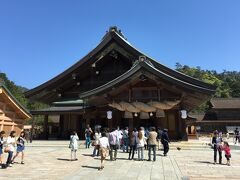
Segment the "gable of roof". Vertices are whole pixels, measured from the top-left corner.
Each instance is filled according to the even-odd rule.
[[[18,101],[8,89],[3,83],[0,83],[0,92],[1,90],[0,94],[4,94],[11,102],[11,106],[12,105],[18,109],[25,118],[26,119],[32,118],[31,117],[31,115],[27,109]]]
[[[187,82],[165,73],[158,69],[154,67],[152,63],[148,61],[137,61],[130,70],[129,70],[120,76],[105,84],[89,91],[85,92],[80,94],[80,98],[86,98],[86,97],[107,91],[109,89],[111,89],[116,86],[119,86],[119,84],[123,84],[127,79],[131,77],[142,69],[147,71],[167,81],[186,88],[189,89],[205,93],[210,95],[215,93],[215,88],[207,88],[193,84]]]
[[[110,27],[109,31],[106,34],[102,39],[102,41],[96,47],[85,56],[72,66],[57,76],[50,80],[26,92],[25,95],[28,98],[37,94],[44,90],[47,87],[62,80],[65,77],[72,74],[76,70],[86,63],[90,61],[92,57],[96,56],[99,52],[108,46],[110,42],[115,42],[120,46],[125,48],[125,49],[136,57],[142,56],[146,56],[146,57],[154,66],[154,67],[162,72],[182,81],[197,86],[208,89],[216,89],[216,87],[212,85],[191,77],[180,72],[176,71],[161,64],[152,58],[151,58],[140,51],[130,44],[119,30],[115,27]],[[96,59],[91,63],[93,63],[98,60]]]
[[[213,109],[240,109],[240,98],[212,98],[210,102],[211,105]]]

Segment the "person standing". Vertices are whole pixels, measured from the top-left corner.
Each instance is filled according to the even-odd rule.
[[[90,126],[89,125],[88,123],[86,130],[85,131],[86,146],[86,148],[90,148],[91,140],[91,135],[93,132]]]
[[[128,153],[129,139],[129,134],[128,136],[129,131],[128,133],[128,127],[126,127],[123,131],[123,152],[127,152]]]
[[[164,154],[162,155],[167,156],[167,154],[169,150],[169,143],[170,141],[168,135],[168,130],[166,129],[164,129],[161,137],[161,142],[163,145],[164,150]]]
[[[144,147],[146,151],[148,148],[148,144],[149,132],[148,128],[145,128],[145,135],[146,139],[145,137],[146,141]]]
[[[222,164],[222,153],[221,144],[221,140],[218,136],[218,131],[216,131],[218,130],[214,131],[212,141],[214,153],[214,164],[216,164],[217,160],[217,151],[219,155],[219,164]]]
[[[137,130],[135,127],[134,129],[131,133],[129,137],[129,140],[130,144],[129,142],[130,145],[129,158],[127,159],[132,160],[133,160],[136,148],[137,143],[136,138],[137,140]]]
[[[161,146],[161,138],[163,131],[159,128],[158,127],[157,134],[157,138],[158,146],[158,150],[160,150]]]
[[[78,160],[76,156],[76,153],[78,149],[78,142],[79,138],[76,132],[77,131],[73,131],[70,137],[70,143],[69,147],[71,150],[71,161],[76,161]]]
[[[99,129],[96,129],[96,131],[94,135],[94,144],[93,157],[96,156],[96,153],[98,157],[99,155],[99,140],[101,137],[101,133]]]
[[[144,157],[143,155],[144,143],[144,135],[141,129],[140,129],[138,133],[136,141],[137,143],[138,158],[139,161],[143,161]]]
[[[237,127],[234,132],[235,136],[235,145],[238,141],[239,144],[239,131]]]
[[[19,138],[17,140],[17,152],[15,156],[13,157],[12,162],[14,163],[15,158],[18,157],[18,156],[20,152],[22,156],[21,157],[21,164],[24,164],[24,156],[25,144],[26,140],[25,137],[25,133],[23,132],[21,132]]]
[[[110,159],[111,161],[115,161],[117,157],[118,140],[118,136],[117,131],[115,128],[113,128],[111,133],[109,133],[109,137],[110,151]],[[114,158],[113,155],[113,150],[114,152]]]
[[[16,141],[15,137],[16,133],[15,131],[11,131],[10,135],[8,136],[6,141],[7,147],[6,146],[7,150],[8,156],[6,163],[6,164],[8,167],[12,167],[12,160],[14,149],[16,142]]]
[[[227,165],[230,166],[230,160],[231,156],[230,149],[228,142],[225,141],[223,147],[222,148],[225,152],[225,156],[227,160]]]
[[[153,161],[156,161],[156,154],[157,138],[157,132],[155,131],[155,127],[151,127],[150,129],[148,141],[148,161],[151,161],[151,151],[153,151]]]
[[[101,165],[99,169],[100,170],[102,170],[104,167],[104,161],[108,155],[109,153],[109,149],[110,147],[108,139],[105,132],[104,133],[103,131],[102,136],[99,140],[100,151],[101,159]]]
[[[5,131],[1,131],[0,134],[0,163],[1,169],[3,166],[3,151],[4,139]]]

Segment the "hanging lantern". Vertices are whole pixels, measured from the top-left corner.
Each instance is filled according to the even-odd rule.
[[[140,119],[149,119],[150,118],[148,113],[144,112],[140,112]]]
[[[164,110],[158,109],[156,112],[156,117],[161,118],[161,117],[165,117],[165,114]]]
[[[124,114],[124,118],[127,119],[132,119],[133,117],[132,113],[127,111],[125,111]]]
[[[136,113],[134,113],[134,116],[137,117],[139,115]]]
[[[107,119],[112,119],[112,111],[107,111]]]
[[[182,119],[186,119],[187,117],[187,111],[185,110],[181,110],[181,117]]]
[[[151,118],[153,116],[153,112],[150,112],[149,116],[150,114]]]

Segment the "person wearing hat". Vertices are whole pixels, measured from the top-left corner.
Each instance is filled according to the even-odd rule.
[[[222,151],[221,144],[222,142],[220,137],[219,139],[218,132],[216,129],[213,133],[212,143],[214,152],[214,164],[216,164],[217,160],[217,151],[219,155],[219,164],[222,164]]]
[[[164,152],[164,156],[167,156],[167,154],[169,150],[169,143],[170,141],[168,135],[168,130],[166,129],[164,129],[161,137],[161,143],[163,144]]]

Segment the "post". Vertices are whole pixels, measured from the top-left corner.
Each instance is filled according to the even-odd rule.
[[[129,121],[129,130],[133,130],[133,118],[128,119]]]
[[[48,139],[48,134],[49,136],[48,130],[49,132],[48,127],[48,115],[44,115],[44,137],[47,141]]]

